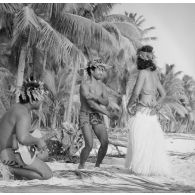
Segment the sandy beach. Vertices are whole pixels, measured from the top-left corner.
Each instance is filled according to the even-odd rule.
[[[109,148],[108,153],[102,164],[101,169],[94,169],[94,163],[90,162],[86,162],[86,169],[82,170],[77,170],[78,164],[69,163],[65,163],[61,161],[48,162],[48,164],[54,172],[54,177],[46,181],[34,180],[29,181],[3,180],[1,177],[0,184],[0,192],[54,192],[102,192],[176,192],[195,192],[195,135],[183,134],[170,134],[166,136],[166,144],[172,167],[172,173],[170,178],[164,177],[154,177],[138,176],[131,174],[123,168],[124,162],[124,155],[126,151],[126,148],[119,147],[119,149],[121,156],[117,158],[118,152],[114,146],[110,145]],[[93,149],[91,156],[95,155],[98,149]]]

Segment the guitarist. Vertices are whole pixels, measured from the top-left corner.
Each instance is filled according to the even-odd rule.
[[[46,145],[43,139],[34,137],[30,134],[31,118],[30,111],[39,109],[39,107],[44,98],[46,91],[44,90],[43,83],[35,81],[30,80],[23,83],[21,90],[20,88],[19,102],[9,109],[3,116],[0,120],[0,158],[3,163],[8,166],[11,173],[16,177],[25,179],[29,180],[34,179],[46,180],[52,177],[52,172],[48,165],[43,161],[47,157],[44,155],[39,155],[43,157],[36,156],[33,161],[30,165],[23,162],[19,153],[16,153],[16,146],[15,142],[16,140],[21,144],[27,146],[31,146],[35,145],[40,151],[46,151]]]

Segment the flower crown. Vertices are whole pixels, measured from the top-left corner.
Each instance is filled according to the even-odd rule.
[[[102,67],[107,68],[105,69],[110,68],[112,67],[104,63],[103,62],[101,58],[97,58],[95,59],[94,59],[90,61],[89,60],[88,67],[92,68],[90,67],[95,67],[96,68],[101,66]]]
[[[148,61],[149,60],[154,60],[155,56],[153,52],[139,51],[137,54],[137,56],[144,60]]]

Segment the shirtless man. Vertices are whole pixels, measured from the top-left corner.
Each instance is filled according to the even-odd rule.
[[[108,135],[105,127],[103,118],[102,114],[107,116],[113,119],[117,117],[116,114],[108,111],[109,103],[104,87],[104,85],[101,81],[103,73],[104,75],[105,68],[109,68],[106,64],[102,63],[101,59],[96,59],[88,63],[87,72],[89,76],[89,79],[85,81],[81,84],[80,91],[80,96],[81,106],[79,119],[81,128],[84,138],[85,142],[85,146],[82,151],[80,157],[80,163],[78,167],[79,169],[83,169],[86,161],[93,146],[93,142],[92,129],[99,140],[101,145],[99,149],[96,163],[94,167],[99,167],[106,154],[108,146]]]
[[[26,165],[22,160],[20,154],[15,152],[16,149],[14,145],[14,137],[21,144],[26,146],[30,146],[34,145],[41,151],[46,151],[46,145],[44,141],[40,138],[36,138],[31,136],[30,132],[31,128],[31,118],[30,111],[34,109],[37,110],[42,102],[45,92],[43,87],[43,83],[34,81],[29,81],[24,83],[20,92],[19,99],[19,103],[16,104],[6,112],[0,120],[0,158],[3,163],[8,166],[11,173],[15,176],[19,178],[28,179],[38,179],[42,180],[52,178],[52,172],[48,165],[43,161],[48,155],[39,155],[39,157],[35,157],[34,161],[30,165]]]

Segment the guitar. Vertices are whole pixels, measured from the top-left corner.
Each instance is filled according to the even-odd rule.
[[[35,145],[29,146],[21,145],[23,144],[19,143],[15,135],[13,137],[13,148],[17,148],[15,149],[15,153],[21,154],[20,155],[22,160],[26,165],[30,165],[34,160],[37,155],[40,151],[38,151],[38,149]],[[57,132],[53,132],[48,135],[46,135],[42,137],[40,130],[38,129],[36,129],[30,134],[34,137],[39,138],[43,137],[41,138],[45,140],[46,140],[55,136],[59,133]]]

